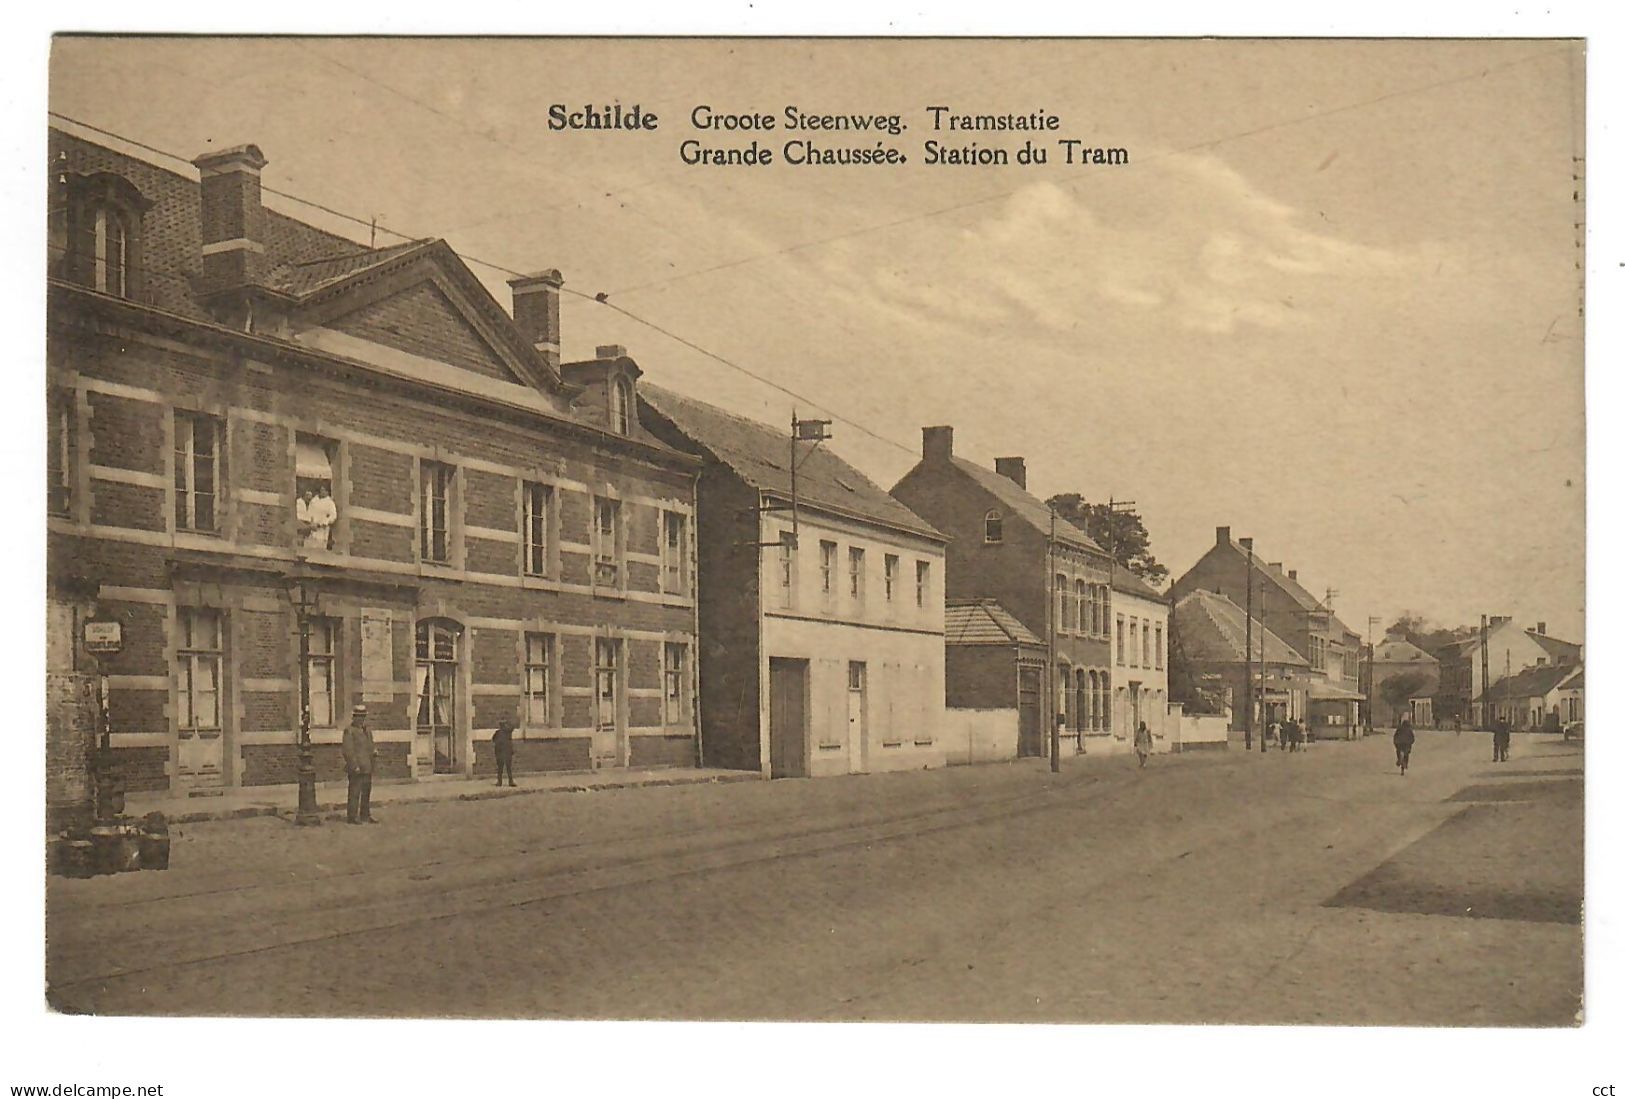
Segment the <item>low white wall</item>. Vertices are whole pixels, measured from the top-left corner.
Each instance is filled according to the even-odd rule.
[[[1228,744],[1229,715],[1198,715],[1179,713],[1176,720],[1175,714],[1170,713],[1171,750],[1178,751],[1201,749],[1226,748]]]
[[[971,709],[947,708],[942,740],[949,766],[1011,760],[1016,759],[1018,739],[1018,715],[1016,709]]]

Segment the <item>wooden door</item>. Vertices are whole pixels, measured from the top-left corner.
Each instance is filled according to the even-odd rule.
[[[1033,666],[1019,666],[1018,671],[1018,757],[1036,757],[1043,754],[1042,701],[1041,669]]]
[[[808,663],[805,659],[770,658],[769,680],[771,777],[807,777],[807,697]]]

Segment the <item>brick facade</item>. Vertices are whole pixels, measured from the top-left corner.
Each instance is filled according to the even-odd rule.
[[[121,622],[124,648],[96,669],[110,676],[112,742],[130,790],[290,782],[294,776],[301,676],[295,595],[333,636],[331,719],[312,729],[319,779],[340,777],[337,743],[351,704],[366,702],[384,776],[482,772],[492,727],[504,717],[521,722],[516,771],[694,762],[696,722],[666,727],[658,698],[662,645],[680,643],[689,654],[683,692],[694,692],[697,613],[690,594],[660,592],[658,571],[626,555],[657,550],[661,513],[674,510],[693,523],[696,463],[643,435],[621,438],[581,421],[520,334],[441,244],[351,290],[343,286],[251,331],[225,323],[230,303],[198,299],[189,282],[156,277],[197,245],[198,184],[53,132],[72,170],[122,170],[154,205],[142,227],[160,310],[53,280],[49,296],[48,375],[72,411],[69,508],[47,523],[52,601]],[[177,412],[210,415],[220,425],[213,467],[196,483],[211,496],[212,530],[177,530]],[[338,515],[327,549],[303,546],[294,522],[297,441],[326,447]],[[552,534],[560,555],[542,576],[524,575],[519,547],[521,481],[551,484],[559,520]],[[628,533],[616,583],[596,582],[587,565],[593,499],[606,494],[621,502]],[[421,560],[422,462],[451,466],[446,563]],[[439,679],[447,694],[442,721],[418,722],[426,667],[417,658],[419,627],[442,624],[454,642]],[[526,633],[552,636],[556,649],[544,683],[549,713],[532,720],[524,708]],[[594,707],[593,643],[609,638],[621,653],[612,705]],[[267,213],[279,230],[308,248],[367,259],[366,250]],[[342,355],[292,338],[294,329],[345,342]],[[181,636],[190,622],[219,623],[219,638]],[[196,734],[183,726],[186,709],[205,715]],[[193,222],[168,238],[179,209]],[[327,661],[312,664],[312,682],[325,678]]]

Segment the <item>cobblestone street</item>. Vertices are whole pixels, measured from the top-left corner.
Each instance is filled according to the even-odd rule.
[[[1408,777],[1396,774],[1387,738],[1316,745],[1302,754],[1157,756],[1143,772],[1124,756],[1071,759],[1056,777],[1040,761],[879,776],[657,788],[392,807],[378,828],[299,828],[273,817],[182,825],[169,871],[49,883],[49,1000],[69,1013],[982,1020],[1570,1026],[1581,999],[1582,749],[1551,738],[1516,737],[1510,763],[1492,765],[1487,734],[1422,734]]]

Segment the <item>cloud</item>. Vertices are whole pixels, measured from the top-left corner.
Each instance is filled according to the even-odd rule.
[[[817,258],[818,272],[855,296],[875,298],[924,323],[983,323],[1025,317],[1062,332],[1098,322],[1107,313],[1221,335],[1245,328],[1278,329],[1315,324],[1314,301],[1339,305],[1345,298],[1329,289],[1334,283],[1393,276],[1415,265],[1415,258],[1348,240],[1309,226],[1305,213],[1263,194],[1234,169],[1212,155],[1172,154],[1151,158],[1132,176],[1098,176],[1078,185],[1048,181],[1029,183],[1009,195],[994,210],[956,233],[926,222],[914,228],[905,244],[855,242]]]

